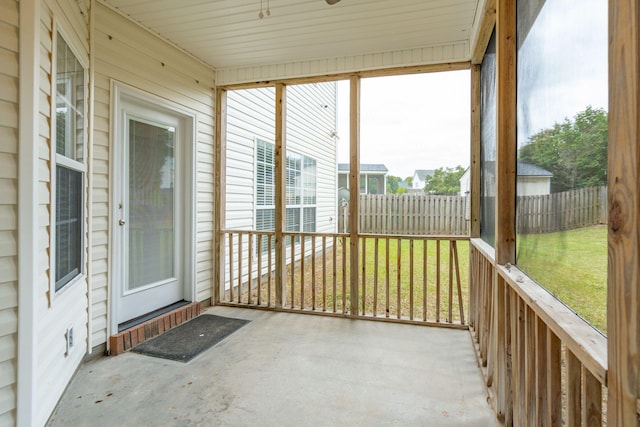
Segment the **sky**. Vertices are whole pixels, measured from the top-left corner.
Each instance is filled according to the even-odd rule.
[[[415,169],[434,169],[442,167],[468,166],[470,155],[470,71],[459,71],[361,79],[361,118],[360,153],[361,163],[383,163],[389,170],[389,174],[403,178],[413,175]],[[338,158],[341,163],[349,162],[349,84],[347,80],[338,83]]]
[[[384,163],[389,170],[389,174],[405,178],[412,175],[415,169],[435,169],[440,167],[469,166],[470,153],[470,71],[460,71],[362,79],[360,155],[362,163]],[[589,105],[595,108],[607,108],[607,30],[606,26],[607,2],[603,0],[582,0],[585,6],[576,11],[574,0],[556,0],[545,5],[537,18],[536,24],[527,35],[519,53],[519,103],[518,142],[520,147],[527,143],[532,135],[566,119],[570,119]],[[338,161],[345,164],[349,159],[349,82],[343,81],[338,83]],[[528,67],[529,56],[533,62]]]
[[[519,50],[518,63],[518,94],[519,98],[518,111],[518,142],[520,147],[528,143],[531,136],[542,130],[571,118],[588,107],[608,109],[608,56],[607,0],[581,0],[581,7],[576,9],[574,0],[557,0],[545,4]]]

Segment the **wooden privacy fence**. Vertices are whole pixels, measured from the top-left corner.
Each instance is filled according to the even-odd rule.
[[[398,235],[468,235],[468,198],[460,196],[438,196],[421,193],[412,194],[360,195],[360,232],[364,233]],[[348,204],[339,208],[338,232],[349,232],[348,216],[349,206]]]
[[[546,195],[517,197],[516,223],[518,232],[526,234],[556,232],[594,225],[607,223],[607,187],[590,187]]]

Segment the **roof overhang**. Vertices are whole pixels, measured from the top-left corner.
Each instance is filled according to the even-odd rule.
[[[305,77],[368,70],[405,67],[430,64],[460,63],[473,60],[475,47],[485,38],[487,18],[492,16],[495,0],[344,0],[331,6],[323,0],[184,0],[98,0],[194,57],[217,71],[218,84],[226,84],[275,79]],[[262,7],[263,18],[258,18]]]

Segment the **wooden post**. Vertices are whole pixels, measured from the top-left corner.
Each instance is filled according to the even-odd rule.
[[[350,192],[350,210],[349,214],[350,230],[350,316],[358,316],[359,249],[359,203],[360,153],[359,154],[360,140],[360,79],[357,75],[350,78],[350,172],[349,176]]]
[[[468,196],[470,199],[469,205],[470,209],[469,216],[469,232],[471,238],[475,238],[480,237],[480,193],[481,189],[480,180],[480,161],[481,131],[480,127],[481,113],[481,92],[480,73],[481,65],[474,65],[471,69],[471,140],[470,177],[470,192]]]
[[[215,183],[214,196],[215,200],[214,225],[215,234],[214,253],[214,268],[215,268],[213,284],[213,305],[220,303],[220,295],[225,284],[225,279],[224,275],[225,269],[225,241],[222,232],[225,226],[226,174],[226,111],[227,91],[219,88],[216,92],[216,131],[215,166],[214,177]]]
[[[275,271],[275,306],[279,309],[283,307],[286,303],[286,255],[285,253],[286,247],[283,234],[285,228],[286,210],[286,180],[286,86],[281,83],[276,84],[275,109],[276,124],[275,135],[275,256],[276,260]],[[294,263],[293,257],[291,262]]]
[[[495,263],[500,264],[515,263],[515,215],[517,138],[516,123],[517,116],[516,101],[517,82],[516,77],[516,60],[517,54],[516,37],[517,33],[515,0],[497,0],[496,5],[496,154],[495,241]],[[493,286],[493,329],[490,355],[496,357],[494,368],[494,379],[497,384],[497,412],[501,417],[510,412],[510,408],[506,407],[508,401],[507,396],[511,392],[506,385],[512,383],[509,377],[511,373],[507,368],[507,319],[500,312],[502,300],[499,295],[501,286]],[[523,416],[521,403],[525,401],[525,395],[521,392],[516,394],[513,403],[519,409],[520,413],[514,413],[514,423]],[[497,284],[499,280],[497,267],[494,271],[493,283]],[[519,351],[524,350],[523,342],[517,341]],[[523,376],[518,376],[519,385],[524,387]],[[518,316],[518,311],[512,310],[510,316]],[[510,345],[514,345],[513,338]],[[518,328],[519,333],[524,332]]]
[[[640,344],[640,235],[638,231],[640,223],[640,152],[638,143],[640,136],[640,4],[635,0],[609,0],[609,84],[608,207],[609,211],[608,232],[608,287],[607,310],[608,356],[608,405],[607,413],[608,425],[617,426],[638,425],[636,401],[640,393],[640,357],[638,351]]]

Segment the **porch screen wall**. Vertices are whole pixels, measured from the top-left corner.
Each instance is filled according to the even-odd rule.
[[[607,0],[586,0],[580,3],[580,13],[576,13],[576,4],[567,0],[539,0],[518,3],[517,16],[518,24],[517,95],[518,161],[516,231],[517,235],[517,263],[519,267],[600,330],[606,332],[606,276],[607,266],[606,195],[608,126],[607,119],[608,94],[607,57]]]
[[[318,83],[287,85],[286,118],[286,141],[287,145],[286,198],[287,211],[286,218],[286,231],[315,232],[330,233],[336,230],[337,197],[336,150],[337,141],[335,136],[336,128],[337,82],[318,82]]]
[[[480,121],[481,139],[481,194],[480,198],[481,208],[481,221],[480,230],[482,239],[493,246],[495,242],[495,171],[496,131],[496,44],[494,31],[490,40],[481,68],[481,117]]]

